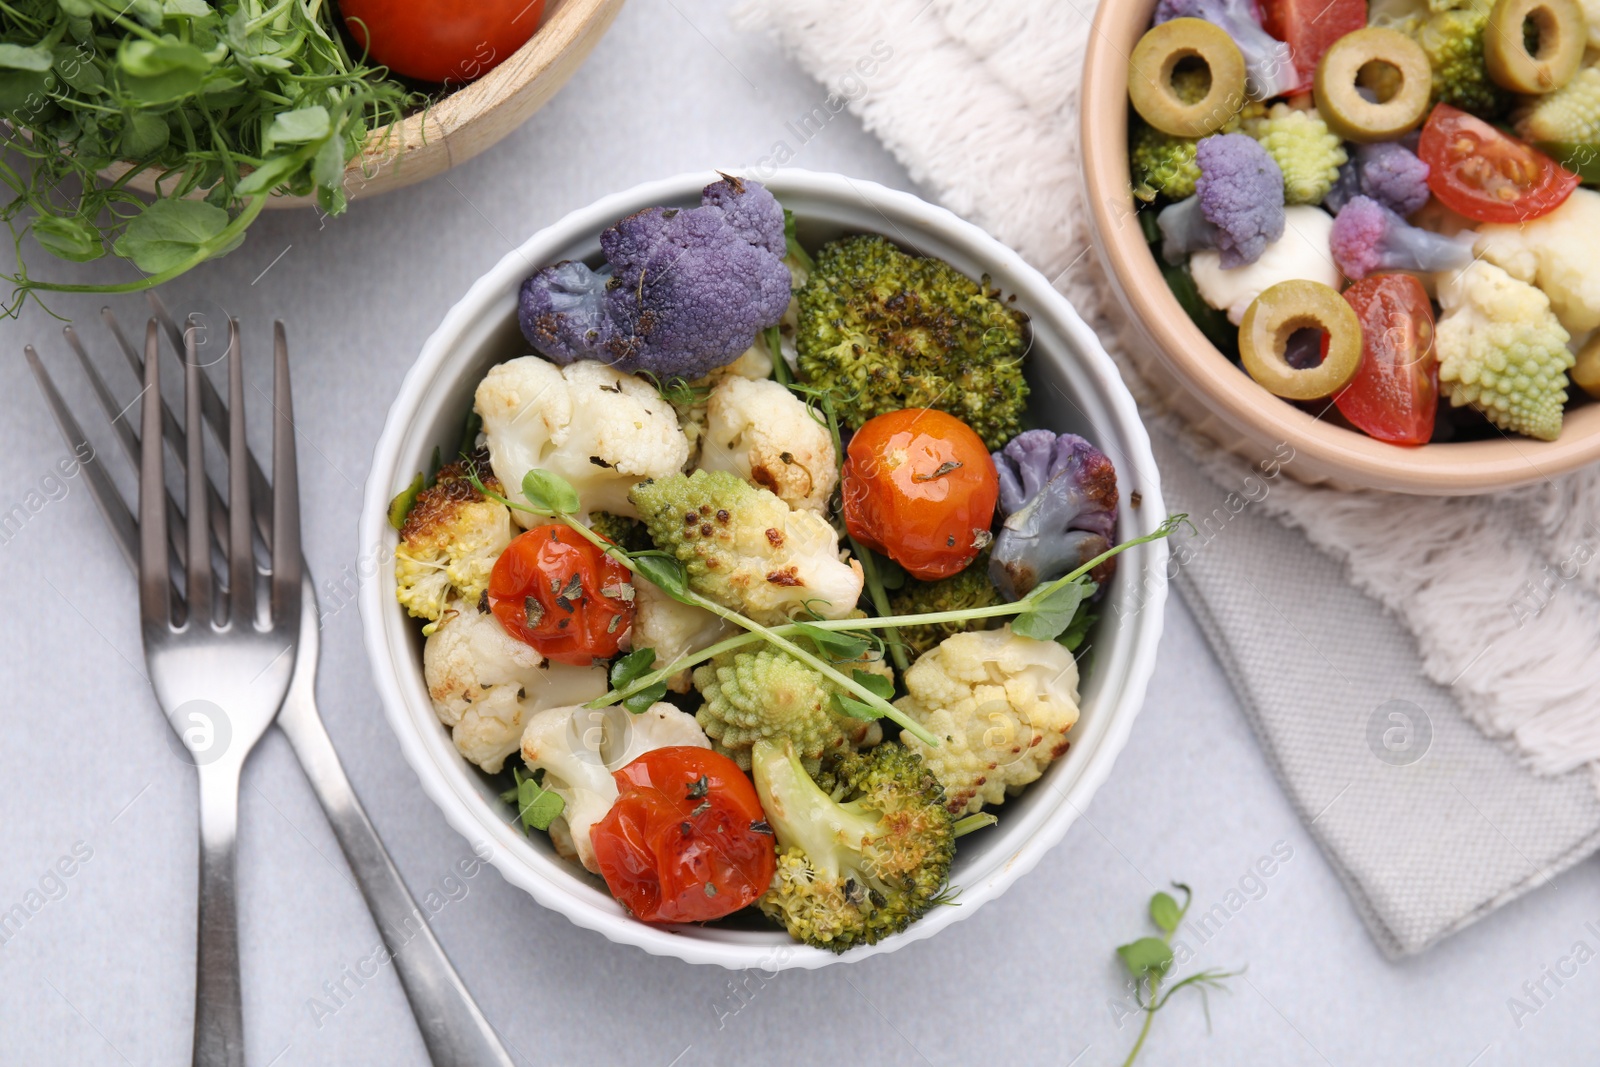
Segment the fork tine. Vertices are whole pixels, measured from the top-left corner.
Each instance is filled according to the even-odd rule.
[[[101,315],[118,343],[136,379],[143,381],[145,377],[144,361],[122,331],[118,322],[109,308],[102,308]],[[172,442],[177,455],[181,458],[187,453],[186,436],[170,407],[163,397],[161,405],[161,426],[166,438]]]
[[[139,537],[132,513],[100,463],[100,458],[84,434],[42,363],[32,345],[24,348],[25,357],[68,446],[79,460],[92,497],[112,531],[119,547],[130,565],[137,567],[140,552]]]
[[[145,627],[170,625],[173,605],[169,590],[168,544],[163,467],[164,449],[152,447],[141,449],[139,488],[139,572],[141,619]],[[145,373],[142,401],[142,440],[159,442],[161,433],[161,395],[159,377],[159,337],[154,319],[147,324],[144,365]]]
[[[230,535],[228,553],[230,580],[230,619],[233,626],[253,626],[255,615],[255,568],[252,537],[253,511],[248,475],[249,451],[245,431],[245,409],[242,359],[237,319],[230,318],[228,350],[229,380],[229,519]]]
[[[207,624],[214,618],[209,521],[209,493],[211,489],[205,468],[204,449],[205,430],[202,419],[199,380],[202,373],[194,356],[192,337],[186,345],[185,372],[185,423],[187,436],[186,465],[187,484],[186,505],[188,510],[186,599],[188,606],[188,618],[191,625]]]
[[[275,362],[274,367],[273,489],[272,600],[274,625],[297,625],[301,587],[301,568],[302,564],[295,432],[285,327],[280,320],[274,323]]]

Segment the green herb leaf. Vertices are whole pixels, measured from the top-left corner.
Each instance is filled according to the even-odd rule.
[[[1159,938],[1147,937],[1119,946],[1115,949],[1134,978],[1157,977],[1165,975],[1173,961],[1173,952],[1167,942]]]
[[[800,631],[815,644],[818,649],[840,661],[850,661],[859,660],[871,646],[869,641],[861,637],[843,632],[825,630],[811,624],[802,622],[795,624]]]
[[[1012,631],[1021,636],[1042,640],[1053,640],[1071,624],[1079,606],[1089,593],[1092,584],[1080,579],[1032,599],[1031,606],[1012,620]]]
[[[653,648],[640,648],[618,658],[613,663],[610,670],[609,679],[612,688],[620,689],[637,679],[651,672],[655,662],[656,654]]]
[[[77,216],[39,216],[32,221],[31,230],[36,241],[48,252],[62,259],[74,262],[85,262],[100,258],[105,250],[98,230],[87,221]]]
[[[1150,899],[1149,910],[1151,918],[1158,928],[1169,934],[1176,930],[1181,920],[1182,911],[1174,898],[1165,892],[1158,892]]]
[[[424,476],[419,472],[411,483],[393,498],[388,508],[388,522],[397,531],[401,529],[418,496],[424,488]]]
[[[181,71],[202,75],[211,70],[212,62],[199,48],[168,36],[156,42],[141,38],[125,38],[118,47],[117,64],[126,74],[139,78],[153,78]]]
[[[249,196],[267,193],[284,183],[305,164],[305,157],[298,151],[268,158],[240,181],[234,189],[238,195]]]
[[[36,72],[50,71],[55,59],[49,49],[41,46],[27,47],[13,43],[0,42],[0,68]]]
[[[229,219],[226,211],[201,201],[162,198],[153,202],[131,221],[123,235],[115,243],[112,250],[118,255],[132,260],[139,269],[151,274],[158,274],[182,264],[207,247],[227,226]]]
[[[882,699],[887,700],[893,696],[895,687],[893,681],[879,674],[856,669],[852,671],[852,678],[855,682]]]
[[[874,721],[880,718],[880,712],[875,707],[848,695],[841,693],[835,693],[832,698],[835,710],[839,713],[851,718],[868,721]]]
[[[194,18],[203,18],[214,16],[215,12],[210,5],[201,0],[163,0],[162,8],[164,15]]]
[[[636,714],[641,714],[649,710],[651,706],[665,697],[668,688],[666,681],[661,681],[635,693],[626,698],[621,702],[623,707],[631,713]]]
[[[274,145],[290,143],[300,144],[322,140],[330,136],[332,126],[327,109],[320,104],[295,110],[278,113],[268,126],[265,137],[265,146],[269,151]]]
[[[525,829],[549,830],[550,824],[564,811],[564,800],[553,791],[545,790],[530,778],[519,782],[517,800],[520,819]]]
[[[670,596],[681,602],[688,602],[689,586],[687,573],[682,563],[673,557],[658,552],[646,552],[633,556],[633,562],[640,574],[659,587]]]
[[[576,514],[580,506],[579,496],[571,484],[559,475],[547,471],[535,469],[528,472],[523,479],[522,490],[524,496],[534,508],[556,515]]]
[[[130,159],[144,159],[154,156],[167,146],[170,136],[170,128],[162,116],[143,111],[136,111],[126,118],[120,148],[123,155]]]

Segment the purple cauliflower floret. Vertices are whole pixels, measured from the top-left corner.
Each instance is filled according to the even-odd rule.
[[[1061,577],[1109,549],[1116,525],[1118,496],[1115,469],[1110,459],[1081,436],[1040,429],[1021,433],[993,456],[1000,483],[999,510],[1004,522],[990,552],[989,576],[999,590],[1011,600],[1023,597],[1039,585]],[[1091,571],[1091,578],[1102,586],[1114,573],[1115,557]]]
[[[779,322],[790,301],[791,274],[785,262],[784,212],[770,192],[757,182],[727,177],[705,188],[698,209],[651,208],[622,219],[600,235],[606,265],[597,271],[580,262],[567,261],[539,270],[521,285],[518,319],[523,335],[543,357],[562,365],[585,359],[599,361],[627,372],[647,372],[662,380],[693,380],[733,361],[748,349],[759,332]]]
[[[1464,268],[1473,261],[1474,234],[1467,232],[1452,238],[1412,226],[1393,210],[1367,196],[1356,196],[1343,206],[1334,222],[1330,243],[1336,266],[1350,279],[1359,280],[1376,271],[1399,270],[1434,272]]]
[[[1197,145],[1197,160],[1201,173],[1196,185],[1196,195],[1164,209],[1157,220],[1164,238],[1163,255],[1170,263],[1179,263],[1187,253],[1212,248],[1220,250],[1222,267],[1232,269],[1257,262],[1268,245],[1282,238],[1285,228],[1283,173],[1266,149],[1247,134],[1237,133],[1207,137]]]
[[[1255,99],[1264,100],[1288,94],[1299,88],[1300,76],[1295,67],[1289,45],[1272,37],[1261,27],[1259,11],[1252,0],[1160,0],[1152,23],[1157,25],[1176,18],[1198,18],[1219,26],[1228,33],[1240,50],[1246,64],[1248,93]]]
[[[1412,215],[1426,204],[1431,195],[1427,184],[1430,168],[1413,151],[1398,143],[1377,143],[1358,146],[1350,161],[1341,168],[1340,177],[1333,190],[1324,200],[1324,206],[1336,213],[1355,196],[1364,195],[1377,201],[1403,217]]]

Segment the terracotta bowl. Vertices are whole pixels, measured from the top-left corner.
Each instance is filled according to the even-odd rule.
[[[1312,416],[1266,392],[1207,341],[1173,297],[1144,238],[1132,193],[1128,157],[1128,57],[1148,26],[1157,0],[1104,0],[1097,9],[1086,52],[1082,98],[1082,161],[1094,226],[1094,243],[1118,298],[1143,343],[1129,352],[1144,378],[1180,417],[1223,449],[1255,462],[1288,445],[1295,457],[1283,467],[1300,481],[1349,489],[1371,488],[1426,495],[1481,494],[1543,480],[1600,460],[1600,403],[1569,408],[1559,440],[1547,443],[1519,436],[1409,448],[1391,445]]]
[[[544,105],[572,76],[601,39],[621,8],[624,0],[548,0],[539,29],[522,47],[479,79],[441,98],[435,105],[369,135],[365,152],[347,165],[345,189],[351,200],[407,186],[438,174],[469,159],[500,141]],[[315,197],[271,196],[268,208],[315,206]],[[129,182],[131,188],[154,195],[155,175],[145,171]],[[114,165],[106,175],[116,178],[128,168]]]

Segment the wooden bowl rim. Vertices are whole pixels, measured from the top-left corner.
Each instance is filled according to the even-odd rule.
[[[1432,495],[1485,493],[1552,478],[1600,459],[1600,403],[1586,405],[1565,415],[1561,436],[1553,443],[1507,435],[1505,439],[1399,447],[1317,419],[1286,402],[1276,401],[1213,346],[1172,296],[1138,226],[1118,225],[1134,214],[1127,150],[1127,57],[1153,12],[1156,0],[1101,3],[1092,24],[1084,61],[1080,150],[1098,250],[1136,316],[1154,340],[1156,356],[1184,390],[1196,395],[1227,427],[1268,451],[1284,443],[1338,480],[1366,487]]]

